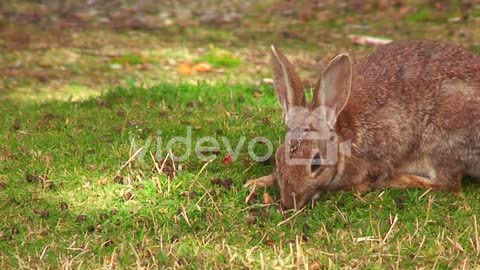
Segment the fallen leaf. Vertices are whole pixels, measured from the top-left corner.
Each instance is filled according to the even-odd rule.
[[[309,268],[309,270],[314,270],[321,269],[321,265],[316,261],[312,262]]]
[[[228,155],[222,160],[222,164],[227,165],[231,163],[232,161],[232,157],[229,155]]]
[[[460,243],[455,241],[454,244],[454,248],[462,252],[464,252],[464,250]]]
[[[233,185],[233,180],[231,178],[227,178],[223,180],[221,184],[225,189],[231,189],[231,188]]]
[[[255,97],[263,97],[264,94],[259,89],[255,89],[253,94],[254,94]]]
[[[133,194],[132,192],[126,192],[123,196],[124,201],[128,201],[132,199],[134,195]]]
[[[194,71],[191,66],[186,63],[181,63],[178,67],[178,72],[182,74],[192,74]]]
[[[15,119],[13,124],[12,126],[14,130],[19,130],[21,128],[21,124],[19,119]]]
[[[219,178],[214,178],[210,181],[212,185],[214,185],[221,186],[222,184],[222,180]]]
[[[270,193],[265,192],[263,195],[263,203],[267,205],[275,203],[274,202],[274,201],[270,195],[268,194]]]
[[[274,81],[273,82],[273,78],[263,78],[262,80],[261,78],[261,83],[271,85],[273,85]]]
[[[11,230],[13,236],[14,235],[15,235],[19,233],[19,229],[17,225],[14,225]]]
[[[77,216],[76,221],[77,223],[81,223],[85,221],[86,220],[86,216],[82,214],[81,214]]]
[[[257,220],[257,218],[253,215],[248,215],[247,218],[247,222],[250,224],[255,224]]]
[[[83,185],[83,188],[86,189],[91,189],[91,185],[90,181],[87,180]]]
[[[375,46],[388,44],[389,43],[393,41],[390,39],[367,36],[355,35],[350,35],[349,37],[354,44],[359,45],[370,45]]]
[[[405,6],[401,8],[400,9],[398,12],[399,17],[401,18],[405,16],[410,10],[410,8],[406,6]]]
[[[67,211],[69,207],[67,203],[66,202],[62,202],[60,205],[61,212],[62,211]]]
[[[46,210],[41,210],[39,213],[39,214],[41,218],[48,218],[49,216],[49,211],[45,209]]]
[[[192,70],[196,72],[208,72],[212,70],[211,65],[207,63],[200,63],[196,64],[196,65],[192,67]]]
[[[115,183],[120,184],[124,184],[124,177],[119,175],[117,175],[116,177],[115,175],[114,181]]]
[[[4,161],[8,160],[11,155],[10,151],[5,144],[2,148],[1,154],[0,157],[0,161]]]
[[[449,18],[448,21],[448,22],[453,23],[457,23],[462,22],[462,17],[451,17],[453,18]]]
[[[108,179],[105,177],[104,177],[100,179],[99,182],[100,185],[106,185],[108,183]]]

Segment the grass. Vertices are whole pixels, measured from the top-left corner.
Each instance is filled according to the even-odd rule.
[[[475,53],[480,54],[480,45],[473,45],[470,47],[470,51],[474,52]]]
[[[197,83],[193,84],[162,84],[149,88],[118,88],[97,98],[81,102],[60,101],[38,104],[4,104],[0,109],[3,119],[0,123],[0,268],[53,268],[66,267],[87,269],[98,268],[152,268],[165,267],[193,269],[200,268],[271,268],[342,269],[347,267],[374,269],[397,268],[457,268],[472,269],[480,267],[479,227],[480,193],[477,185],[466,182],[462,194],[433,193],[417,190],[389,190],[361,195],[350,193],[327,194],[301,212],[282,212],[277,205],[262,205],[263,191],[259,191],[257,199],[249,203],[244,202],[249,191],[241,187],[246,179],[265,175],[273,169],[269,162],[257,163],[248,156],[246,143],[241,149],[239,157],[230,164],[221,162],[228,153],[221,137],[227,138],[235,148],[243,135],[247,142],[257,136],[266,136],[276,148],[283,136],[283,126],[272,88],[264,85],[259,86]],[[216,159],[210,162],[199,160],[195,155],[177,164],[177,177],[170,178],[156,169],[151,154],[155,157],[159,134],[164,145],[174,136],[186,136],[188,126],[192,127],[192,145],[199,137],[210,136],[220,141],[220,151]],[[229,188],[213,184],[212,178],[231,178],[234,184]],[[142,145],[146,151],[128,163],[136,149]],[[176,143],[171,151],[180,156],[185,146]],[[273,189],[266,191],[278,200],[279,194]],[[265,146],[255,148],[259,155],[265,153]],[[165,156],[165,152],[157,156],[160,162]],[[167,162],[164,168],[171,168],[172,164]]]
[[[128,65],[139,65],[144,63],[144,61],[141,55],[131,54],[127,54],[120,56],[113,59],[113,63]]]
[[[448,20],[447,14],[442,14],[439,17],[432,7],[428,6],[425,6],[420,8],[416,12],[405,18],[405,20],[411,22],[415,23],[428,22],[440,23],[444,23]]]
[[[234,68],[240,65],[241,61],[239,57],[234,56],[231,52],[217,48],[213,46],[210,46],[209,51],[205,54],[201,56],[196,59],[196,62],[207,62],[216,68],[220,68],[224,67],[229,68]]]
[[[327,194],[301,212],[281,211],[277,203],[264,206],[262,197],[266,191],[276,200],[280,198],[276,189],[258,190],[255,200],[244,202],[249,192],[242,187],[246,180],[271,173],[271,162],[256,162],[248,155],[247,144],[258,135],[268,138],[275,149],[284,137],[280,111],[272,87],[258,83],[271,75],[268,68],[268,45],[273,44],[283,47],[305,77],[312,81],[318,77],[319,63],[325,63],[336,54],[344,51],[356,56],[366,54],[374,48],[353,45],[347,36],[351,34],[382,36],[393,39],[436,39],[458,44],[479,54],[479,6],[473,7],[468,22],[448,23],[448,19],[462,15],[457,4],[443,11],[427,5],[414,5],[413,0],[404,16],[395,8],[382,11],[318,14],[306,21],[293,17],[272,15],[268,2],[257,3],[256,13],[250,13],[238,24],[210,27],[201,25],[173,26],[155,31],[117,31],[104,28],[66,29],[45,28],[41,25],[17,25],[4,20],[0,44],[0,96],[2,120],[0,124],[0,269],[45,268],[74,268],[87,269],[110,268],[186,268],[284,269],[293,268],[316,269],[378,269],[395,268],[480,269],[479,213],[480,205],[479,185],[467,181],[461,194],[434,193],[417,190],[389,190],[361,195],[350,193]],[[164,148],[170,139],[187,135],[190,129],[192,145],[207,135],[217,140],[220,148],[215,160],[207,162],[194,155],[176,164],[176,177],[171,177],[173,165],[169,160],[162,166],[167,151],[156,152],[160,143]],[[178,72],[178,65],[182,63],[209,62],[214,70],[209,73],[183,75]],[[229,164],[223,164],[229,149],[226,140],[234,150],[238,146],[240,155]],[[173,145],[172,152],[180,156],[187,148],[180,143]],[[267,146],[258,144],[253,150],[260,156],[267,152]],[[113,86],[118,87],[106,93],[100,92]],[[143,146],[134,159],[134,153]]]

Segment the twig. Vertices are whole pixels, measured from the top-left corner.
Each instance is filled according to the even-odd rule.
[[[136,257],[137,267],[140,268],[141,268],[140,262],[140,260],[141,262],[140,257],[138,253],[135,249],[132,243],[130,242],[129,244],[132,250],[135,257]]]
[[[418,197],[418,200],[422,199],[423,197],[429,193],[432,189],[430,188],[428,189],[422,194]]]
[[[208,160],[202,167],[196,176],[195,179],[199,179],[198,178],[200,175],[205,169],[214,159],[210,159],[212,160]]]
[[[222,216],[223,215],[219,208],[218,207],[210,193],[200,181],[197,181],[200,175],[207,166],[209,164],[213,161],[213,159],[208,161],[202,166],[202,167],[199,172],[194,179],[206,193],[212,202],[215,208],[219,214],[220,215]]]
[[[237,210],[237,213],[241,212],[246,211],[253,208],[263,208],[261,207],[265,208],[273,206],[270,204],[259,204],[261,203],[257,204],[250,205],[241,209]]]
[[[169,151],[170,157],[172,161],[173,171],[173,176],[175,179],[176,175],[176,167],[174,157],[172,152],[171,149]]]
[[[223,215],[222,213],[215,202],[215,201],[208,190],[199,182],[198,182],[199,184],[204,190],[212,202],[215,208],[219,214],[220,215],[222,216]]]
[[[113,268],[114,262],[116,255],[116,249],[115,247],[112,253],[112,255],[110,259],[110,263],[108,268],[111,269]]]
[[[153,162],[154,162],[154,165],[158,173],[161,174],[161,172],[160,168],[159,168],[154,156],[153,155],[151,151],[149,152]]]
[[[390,227],[387,233],[383,239],[382,242],[382,244],[386,242],[384,241],[386,241],[388,237],[391,233],[395,225],[398,220],[398,215],[395,215],[394,219],[391,226]]]
[[[357,243],[358,243],[366,241],[380,241],[380,239],[378,239],[373,236],[365,236],[367,237],[363,237],[353,238],[353,240]]]
[[[419,254],[421,250],[421,248],[422,248],[426,238],[426,236],[424,235],[421,242],[419,247],[413,259],[413,261],[415,261]]]
[[[249,195],[245,198],[245,202],[248,203],[251,197],[251,195],[252,197],[254,193],[255,195],[256,189],[256,181],[253,185],[253,186],[250,191]]]
[[[131,161],[135,159],[136,157],[144,147],[143,146],[141,147],[130,157],[117,172],[118,173],[122,170],[127,166],[129,165]]]
[[[168,158],[170,154],[170,153],[171,152],[167,153],[166,157],[164,159],[160,168],[161,173],[162,172],[167,159],[168,159]]]
[[[256,165],[257,164],[251,164],[248,168],[243,171],[243,175],[244,174],[249,171],[252,167]]]
[[[307,207],[305,205],[303,208],[297,211],[291,216],[283,221],[277,224],[277,228],[278,227],[288,222],[295,217],[300,213]]]
[[[190,227],[192,226],[189,220],[188,216],[186,212],[185,207],[182,207],[182,214],[186,222],[189,226]]]
[[[474,215],[474,228],[475,234],[476,250],[478,256],[480,253],[480,245],[479,238],[478,227],[476,215]]]

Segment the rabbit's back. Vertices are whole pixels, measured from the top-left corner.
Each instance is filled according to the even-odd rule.
[[[391,170],[406,159],[421,159],[425,156],[435,156],[448,162],[452,159],[471,167],[479,166],[480,154],[480,57],[462,48],[439,42],[417,41],[392,42],[380,48],[354,65],[351,97],[345,113],[350,117],[352,140],[352,151],[358,156],[384,166],[378,166],[378,171]]]
[[[448,86],[456,83],[467,85],[469,90],[480,84],[480,57],[460,47],[440,42],[420,41],[402,41],[391,43],[381,47],[367,57],[362,59],[354,65],[354,70],[352,96],[353,101],[357,100],[368,106],[374,107],[381,106],[390,101],[406,105],[411,104],[430,104],[441,98],[442,86],[446,85],[447,89],[451,90]],[[477,97],[480,89],[476,88]],[[427,108],[422,108],[425,113]]]

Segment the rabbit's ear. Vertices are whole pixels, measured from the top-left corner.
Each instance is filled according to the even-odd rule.
[[[274,80],[274,87],[277,93],[279,101],[282,106],[285,122],[286,124],[288,121],[289,110],[297,106],[305,107],[306,101],[305,96],[301,80],[300,79],[295,71],[294,67],[279,49],[275,48],[272,44],[271,49],[271,62],[273,70]]]
[[[348,54],[340,54],[333,59],[324,70],[322,74],[321,80],[314,92],[313,103],[312,107],[317,108],[320,106],[325,106],[334,111],[337,117],[347,104],[350,95],[352,80],[352,61]]]

